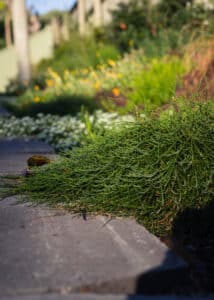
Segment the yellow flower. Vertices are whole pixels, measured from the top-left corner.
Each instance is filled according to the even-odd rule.
[[[118,88],[113,88],[112,91],[113,95],[116,97],[120,96],[120,89]]]
[[[67,76],[69,76],[69,71],[68,70],[64,70],[64,74],[65,78]]]
[[[56,80],[61,80],[61,79],[58,73],[52,70],[53,69],[48,69],[48,72],[53,79]]]
[[[34,102],[38,103],[38,101],[39,103],[41,99],[39,98],[41,97],[36,96],[35,98],[34,96]]]
[[[46,80],[46,84],[48,87],[52,87],[54,85],[54,81],[50,79],[48,79]]]
[[[101,86],[99,82],[97,80],[95,84],[94,83],[94,88],[97,90],[99,90]]]
[[[109,59],[108,62],[109,65],[113,67],[116,65],[115,61],[111,59]]]
[[[34,88],[35,91],[39,91],[40,89],[41,88],[37,85],[35,85]]]
[[[97,76],[96,72],[92,71],[90,75],[95,78],[97,78]]]

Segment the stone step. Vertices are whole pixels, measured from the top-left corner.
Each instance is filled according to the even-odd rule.
[[[173,291],[183,283],[187,266],[185,262],[175,254],[142,226],[131,219],[111,219],[101,216],[83,216],[73,215],[61,210],[57,210],[39,206],[34,206],[27,204],[17,204],[17,197],[11,197],[0,201],[0,296],[19,295],[22,291],[35,290],[40,290],[44,292],[69,290],[73,292],[112,293],[153,293]]]
[[[213,300],[213,296],[207,297],[201,297],[197,296],[193,297],[183,296],[153,296],[127,295],[114,295],[108,294],[104,295],[92,294],[73,294],[67,295],[51,294],[47,295],[43,294],[41,295],[33,295],[12,297],[8,297],[0,298],[2,300]]]
[[[50,146],[45,143],[32,139],[12,139],[6,138],[8,139],[0,139],[0,175],[12,175],[21,174],[24,169],[26,168],[26,164],[27,160],[30,156],[38,154],[39,155],[46,155],[50,158],[55,158],[54,151]]]
[[[76,292],[125,294],[132,293],[146,293],[152,294],[176,291],[182,284],[186,284],[185,273],[187,268],[187,264],[144,228],[131,219],[111,219],[102,216],[90,217],[84,217],[70,214],[62,210],[51,209],[43,206],[34,206],[27,204],[17,204],[17,197],[11,197],[0,201],[0,296],[22,295],[31,291],[40,291],[44,294],[50,292],[61,292],[65,291]],[[27,158],[34,154],[54,155],[53,150],[46,144],[32,140],[31,141],[5,139],[0,141],[0,174],[18,174],[25,168]]]
[[[10,138],[6,138],[4,139],[0,139],[0,155],[13,154],[34,153],[49,153],[53,155],[54,151],[50,146],[43,142],[39,141],[35,139],[24,139]]]

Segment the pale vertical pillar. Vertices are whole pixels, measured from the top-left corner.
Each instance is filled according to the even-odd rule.
[[[8,47],[12,45],[12,36],[11,19],[11,0],[6,0],[4,1],[6,6],[5,13],[4,24],[5,36],[6,46]]]
[[[17,55],[18,69],[18,77],[19,81],[23,82],[24,81],[30,81],[31,77],[31,67],[30,63],[29,44],[28,30],[27,15],[25,3],[25,0],[13,0],[12,3],[12,11],[13,29],[15,46]]]
[[[79,31],[81,35],[84,35],[86,32],[86,0],[78,0],[78,17]]]
[[[62,35],[64,40],[68,41],[70,36],[69,25],[69,14],[67,13],[65,13],[63,17],[62,31]]]
[[[11,24],[11,16],[9,11],[7,10],[5,14],[4,22],[5,36],[6,46],[8,47],[12,45],[12,39]]]
[[[103,17],[102,14],[102,5],[101,0],[93,0],[94,8],[94,25],[95,27],[99,27],[101,26],[103,22],[101,21],[103,21],[102,18]]]
[[[60,43],[61,39],[61,26],[59,20],[56,16],[54,16],[51,21],[53,36],[54,41],[54,45],[56,46]]]

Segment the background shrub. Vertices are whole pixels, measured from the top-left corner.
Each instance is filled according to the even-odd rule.
[[[105,63],[109,59],[117,60],[119,53],[115,46],[111,44],[105,44],[96,42],[93,36],[85,37],[81,37],[77,34],[75,32],[71,32],[71,36],[69,41],[61,43],[55,50],[54,54],[52,59],[43,60],[36,68],[35,71],[38,74],[44,73],[49,67],[61,75],[63,75],[65,70],[72,70],[91,67],[96,67],[97,65]]]
[[[131,106],[135,105],[137,106],[141,105],[145,108],[152,109],[163,104],[167,102],[174,96],[176,91],[176,87],[178,82],[185,70],[183,64],[179,59],[174,57],[167,60],[165,57],[165,60],[159,61],[157,59],[153,59],[147,68],[140,73],[135,76],[131,84],[132,92],[129,93],[129,97]]]
[[[152,44],[152,48],[157,48],[156,53],[161,49],[161,53],[166,54],[163,50],[167,51],[171,49],[177,48],[183,43],[188,41],[186,37],[191,38],[194,31],[196,36],[214,32],[214,24],[213,17],[214,8],[208,8],[203,4],[197,4],[193,1],[184,0],[180,1],[174,0],[162,0],[156,5],[151,5],[150,1],[146,0],[142,1],[134,0],[127,4],[120,4],[119,9],[112,11],[113,21],[111,25],[107,30],[107,33],[111,39],[117,44],[121,51],[126,51],[133,47],[145,47],[148,49]],[[185,32],[185,37],[179,36],[179,31]]]
[[[75,115],[80,112],[83,107],[90,112],[94,112],[93,111],[98,108],[98,104],[91,98],[89,96],[79,95],[62,94],[58,96],[54,95],[51,96],[46,94],[48,98],[47,101],[37,102],[29,101],[31,102],[25,101],[20,101],[17,103],[5,102],[5,107],[9,109],[14,115],[18,117],[27,116],[35,116],[39,113],[48,114],[59,115],[63,116],[64,115]],[[39,100],[39,96],[35,96],[35,100]]]

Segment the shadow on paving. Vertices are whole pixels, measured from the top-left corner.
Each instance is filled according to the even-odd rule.
[[[189,261],[195,286],[202,290],[209,292],[214,292],[214,254],[214,200],[202,208],[188,208],[178,214],[174,221],[172,230],[172,234],[174,242],[174,249]]]
[[[169,272],[167,278],[162,276],[161,282],[168,280],[172,270],[180,272],[186,268],[185,262],[176,255],[144,228],[131,219],[109,219],[101,216],[89,217],[85,220],[80,216],[73,215],[61,210],[55,210],[39,206],[30,206],[26,204],[17,204],[17,198],[11,197],[0,202],[0,292],[2,296],[20,295],[37,291],[42,293],[67,291],[68,292],[86,292],[134,294],[136,290],[136,283],[140,274],[146,274],[151,270],[158,269],[161,275]],[[162,261],[168,257],[163,266]],[[157,288],[153,285],[154,294]]]
[[[209,271],[213,271],[213,236],[214,220],[213,216],[214,206],[212,202],[203,209],[187,209],[176,217],[173,226],[173,246],[175,251],[183,256],[189,263],[189,267],[175,257],[171,250],[164,248],[158,243],[157,251],[162,251],[162,256],[158,258],[159,263],[153,263],[153,267],[146,267],[150,259],[156,259],[155,256],[148,257],[149,250],[153,250],[157,239],[151,235],[151,240],[145,238],[146,231],[141,226],[126,220],[112,220],[109,224],[104,217],[89,218],[85,221],[81,218],[62,211],[30,206],[25,204],[14,205],[14,198],[0,202],[0,240],[1,248],[0,262],[2,273],[0,281],[1,291],[6,286],[5,293],[10,295],[12,288],[19,293],[39,290],[43,294],[65,291],[75,293],[102,293],[146,295],[194,295],[207,294],[213,292],[213,275]],[[145,272],[138,272],[141,268],[145,268]],[[134,299],[127,296],[126,300]],[[191,244],[191,253],[188,252]],[[147,239],[147,245],[143,242]],[[7,259],[2,261],[3,257]],[[85,284],[88,280],[89,284]]]
[[[182,294],[207,294],[214,293],[214,284],[213,286],[214,270],[214,202],[212,202],[203,208],[199,209],[188,208],[178,214],[173,223],[172,232],[172,236],[167,238],[167,243],[176,253],[184,258],[188,263],[189,267],[185,270],[176,270],[176,272],[168,270],[165,272],[159,272],[158,267],[140,276],[137,281],[136,290],[136,294],[167,294],[171,293]],[[166,253],[166,257],[162,265],[162,269],[168,262],[168,256]]]

